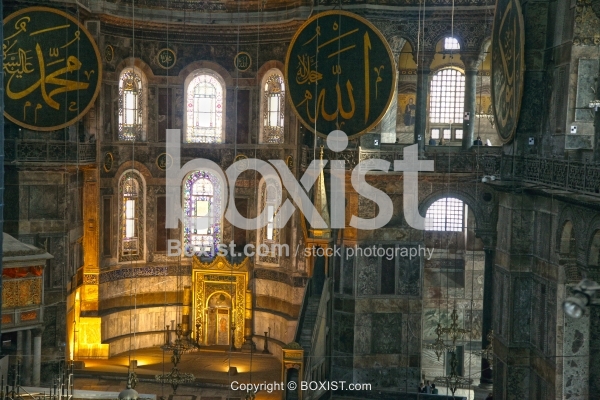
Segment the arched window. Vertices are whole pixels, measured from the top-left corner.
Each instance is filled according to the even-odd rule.
[[[263,246],[258,254],[258,261],[262,263],[273,264],[278,264],[279,260],[279,255],[280,231],[276,226],[279,218],[278,211],[278,206],[281,202],[282,195],[280,186],[269,180],[262,180],[260,187],[260,199],[258,211],[258,215],[264,214],[262,223],[263,227],[260,228],[259,241],[259,246]]]
[[[263,117],[261,142],[278,144],[283,143],[284,139],[285,87],[283,76],[279,70],[274,69],[267,72],[263,78],[262,87],[263,92],[262,101],[262,113]]]
[[[440,199],[431,204],[427,210],[425,225],[425,230],[432,231],[452,231],[459,232],[466,228],[465,218],[466,214],[466,205],[459,199],[449,197]]]
[[[196,71],[186,88],[186,142],[195,143],[222,143],[222,138],[224,125],[223,120],[224,116],[223,112],[224,104],[224,85],[214,72],[208,70]]]
[[[189,174],[185,179],[183,187],[184,217],[184,244],[186,249],[196,254],[203,253],[207,256],[216,255],[221,237],[221,186],[216,176],[210,172],[204,171],[196,171]]]
[[[118,131],[119,140],[129,141],[138,140],[143,140],[144,132],[143,126],[144,124],[144,114],[143,109],[144,103],[143,76],[140,70],[132,68],[127,68],[122,71],[120,75],[119,86],[119,133]]]
[[[462,124],[463,121],[465,81],[464,75],[456,69],[452,68],[446,68],[440,70],[434,74],[431,83],[430,106],[430,122],[433,124]]]
[[[144,234],[145,230],[144,225],[145,214],[144,209],[145,205],[144,198],[144,182],[136,170],[128,170],[122,175],[119,183],[120,207],[120,244],[119,261],[133,261],[142,260],[144,255]]]
[[[453,37],[446,37],[444,40],[444,50],[460,50],[460,45],[457,39]]]

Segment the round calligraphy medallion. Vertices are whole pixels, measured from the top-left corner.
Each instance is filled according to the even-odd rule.
[[[164,48],[159,50],[156,57],[157,62],[160,67],[164,69],[170,69],[175,65],[176,61],[176,55],[174,51],[168,48]]]
[[[234,61],[235,68],[242,72],[246,71],[250,68],[252,63],[252,59],[249,53],[245,52],[240,52],[235,56]]]
[[[242,154],[239,154],[235,157],[234,162],[235,163],[239,161],[241,162],[235,166],[238,171],[243,171],[247,169],[248,167],[248,158],[246,155]]]
[[[105,48],[104,56],[107,63],[111,63],[114,58],[114,50],[112,46],[111,45],[107,45]]]
[[[295,34],[288,49],[285,66],[286,92],[295,113],[306,128],[322,136],[326,136],[334,130],[343,130],[350,139],[367,132],[380,122],[392,101],[396,84],[395,61],[387,41],[375,27],[365,19],[353,13],[342,11],[328,11],[316,15],[305,22]]]
[[[156,164],[158,168],[164,171],[170,168],[173,164],[173,160],[171,155],[167,153],[163,153],[158,156],[156,160]]]
[[[109,172],[112,168],[114,159],[112,153],[108,152],[104,154],[103,168],[105,172]]]
[[[3,44],[5,56],[3,64],[4,73],[5,105],[4,115],[9,120],[25,128],[41,131],[57,130],[77,122],[92,107],[101,87],[102,73],[102,60],[97,46],[89,32],[73,16],[55,9],[44,7],[30,7],[18,11],[5,18],[3,29],[4,39]]]
[[[514,135],[518,122],[523,92],[524,74],[524,24],[519,0],[497,0],[494,21],[492,39],[492,63],[491,86],[494,116],[496,129],[503,143],[507,143],[511,141]]]

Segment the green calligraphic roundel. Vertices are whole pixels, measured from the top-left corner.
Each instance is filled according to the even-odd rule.
[[[380,122],[392,101],[396,84],[395,62],[388,44],[381,34],[373,25],[363,18],[345,11],[328,11],[316,15],[305,22],[296,33],[289,47],[286,59],[285,72],[288,97],[294,111],[306,128],[324,137],[336,129],[344,131],[350,138],[367,132]]]
[[[3,32],[4,36],[3,47],[5,57],[3,61],[5,100],[4,114],[7,119],[27,129],[46,131],[59,129],[75,123],[92,107],[100,89],[102,76],[102,64],[99,50],[89,32],[73,17],[59,10],[43,7],[31,7],[15,12],[4,19]]]
[[[499,136],[504,143],[510,142],[515,134],[518,121],[523,93],[524,73],[524,25],[519,0],[497,0],[493,27],[492,42],[492,76],[491,83],[493,108],[496,128]]]

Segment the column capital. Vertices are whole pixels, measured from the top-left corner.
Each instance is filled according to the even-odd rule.
[[[461,53],[461,59],[465,66],[465,73],[470,73],[477,72],[483,61],[487,53],[483,52],[481,53]]]
[[[417,73],[424,73],[428,74],[431,70],[431,64],[435,55],[435,52],[418,52],[420,53],[412,52],[413,59],[417,65]]]
[[[45,327],[43,326],[39,326],[41,327],[38,327],[31,329],[31,331],[34,337],[41,337],[45,329]]]
[[[482,230],[476,229],[475,231],[476,237],[477,237],[483,240],[484,250],[495,250],[496,246],[496,232],[491,230]]]

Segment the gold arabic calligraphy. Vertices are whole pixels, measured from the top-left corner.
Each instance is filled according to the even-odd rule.
[[[39,111],[46,107],[59,111],[64,106],[71,112],[78,112],[79,108],[76,102],[72,101],[65,103],[62,99],[58,102],[55,96],[64,93],[88,89],[90,85],[90,80],[95,73],[94,69],[82,70],[83,64],[76,55],[68,54],[67,48],[81,39],[81,33],[77,25],[67,24],[45,27],[33,23],[34,14],[28,14],[18,19],[14,25],[15,31],[3,40],[3,71],[6,77],[5,91],[8,99],[17,101],[22,99],[23,121],[33,118],[33,122],[37,123]],[[45,41],[46,35],[56,33],[56,31],[72,32],[62,45],[54,44],[56,40],[49,40]],[[32,107],[36,103],[33,115],[28,115],[28,107]],[[46,48],[46,42],[54,43],[51,47]],[[72,31],[73,26],[76,30]]]
[[[338,79],[335,87],[337,104],[335,110],[328,112],[325,105],[330,103],[327,100],[327,88],[321,88],[317,97],[316,107],[312,104],[313,94],[307,89],[302,100],[296,104],[296,108],[306,105],[306,115],[311,123],[315,123],[320,117],[327,121],[332,121],[340,117],[346,120],[352,119],[356,111],[356,105],[351,80],[347,79],[345,83],[345,93],[349,103],[349,109],[344,109],[343,90]],[[316,57],[305,53],[297,56],[296,84],[300,85],[317,83],[323,79],[323,73],[318,71]],[[345,44],[342,48],[341,39],[350,37],[358,32],[358,28],[342,33],[337,22],[333,23],[332,30],[338,33],[335,37],[317,45],[317,53],[331,44],[338,44],[331,53],[327,54],[328,59],[356,48],[356,44]],[[365,67],[365,123],[369,120],[370,92],[369,88],[371,79],[369,65],[369,52],[371,48],[369,33],[365,32],[363,40]],[[319,39],[321,35],[321,26],[316,26],[314,35],[302,45],[303,47]],[[332,66],[332,75],[342,76],[342,67],[339,63]],[[373,69],[377,74],[376,85],[383,80],[379,75],[384,66]],[[311,115],[311,108],[315,110],[315,115]]]

